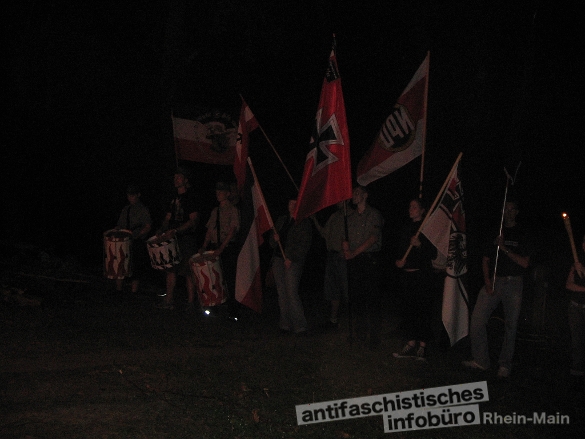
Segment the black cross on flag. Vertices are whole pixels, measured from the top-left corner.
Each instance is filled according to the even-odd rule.
[[[339,159],[328,147],[331,145],[344,145],[343,137],[338,125],[336,115],[332,114],[328,120],[322,126],[322,115],[323,109],[318,109],[314,133],[311,139],[311,145],[313,148],[314,154],[314,165],[312,175],[314,175],[320,170]]]
[[[312,135],[310,142],[311,150],[307,155],[303,177],[297,200],[296,209],[293,216],[299,221],[322,209],[350,198],[352,193],[349,139],[341,82],[334,49],[330,53],[328,68],[323,82],[319,104]]]

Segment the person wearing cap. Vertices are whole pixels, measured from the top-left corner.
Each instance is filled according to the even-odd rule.
[[[126,192],[128,203],[122,210],[117,223],[116,230],[124,229],[132,232],[132,267],[133,275],[131,283],[131,291],[134,293],[138,292],[140,279],[145,273],[149,260],[145,241],[152,227],[152,222],[149,209],[140,201],[141,194],[138,186],[133,184],[128,186]],[[123,287],[123,279],[116,279],[116,291],[122,291]]]
[[[240,217],[238,208],[230,202],[231,188],[228,183],[220,181],[216,185],[215,191],[217,200],[219,205],[213,209],[206,225],[207,229],[203,244],[199,252],[202,253],[207,250],[213,251],[213,258],[221,258],[222,272],[226,281],[228,292],[228,305],[229,317],[236,320],[238,316],[238,305],[234,298],[236,269],[238,253],[238,249],[236,245],[236,235],[239,230],[240,224]]]
[[[189,173],[183,168],[178,168],[175,172],[173,180],[177,195],[170,203],[160,229],[155,233],[162,238],[176,238],[182,259],[180,264],[166,270],[166,287],[163,302],[159,307],[165,309],[174,309],[174,295],[177,279],[177,274],[185,277],[188,300],[188,306],[193,306],[195,295],[195,286],[193,276],[189,266],[189,258],[196,253],[196,236],[195,232],[199,216],[196,197],[189,182]]]

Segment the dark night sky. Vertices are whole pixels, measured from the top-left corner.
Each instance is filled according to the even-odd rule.
[[[3,216],[5,237],[100,258],[101,232],[113,226],[125,202],[124,189],[128,181],[138,181],[157,225],[171,188],[171,177],[175,163],[170,122],[170,110],[187,107],[219,108],[238,111],[241,92],[296,179],[300,180],[333,33],[337,34],[338,56],[350,132],[354,168],[427,52],[431,52],[428,135],[425,165],[425,195],[433,199],[459,151],[463,151],[463,177],[470,234],[498,221],[505,181],[503,168],[513,169],[522,160],[516,189],[522,198],[522,219],[533,228],[563,233],[560,211],[569,210],[577,234],[585,230],[583,156],[581,70],[583,47],[575,9],[550,1],[398,1],[376,2],[338,1],[292,2],[221,0],[189,3],[176,0],[134,6],[105,1],[92,5],[64,1],[42,2],[24,1],[5,15],[9,115],[5,119],[2,196],[6,210]],[[404,220],[406,200],[418,189],[418,160],[372,185],[372,202],[382,210],[390,227]],[[269,147],[260,136],[251,151],[270,205],[281,207],[278,191],[290,184]],[[200,185],[210,188],[216,175],[227,170],[195,164]]]

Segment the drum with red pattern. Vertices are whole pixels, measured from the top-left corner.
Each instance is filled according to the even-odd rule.
[[[111,229],[103,233],[104,247],[104,276],[110,279],[122,279],[132,276],[131,251],[132,235],[131,231],[122,229],[122,230]]]
[[[213,257],[213,251],[207,251],[202,254],[198,253],[192,256],[189,261],[192,270],[195,278],[200,303],[202,307],[209,307],[219,305],[225,302],[227,298],[227,290],[223,275],[219,258]]]

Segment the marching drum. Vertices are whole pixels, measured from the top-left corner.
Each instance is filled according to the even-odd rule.
[[[104,276],[110,279],[122,279],[132,276],[131,253],[132,232],[124,229],[122,230],[111,229],[103,233],[104,239]]]
[[[192,256],[189,261],[192,270],[195,278],[200,303],[202,307],[210,307],[222,304],[227,300],[227,288],[224,280],[219,258],[214,258],[211,251],[207,251],[202,254],[198,253]]]
[[[168,238],[153,236],[146,242],[149,255],[152,267],[160,270],[170,268],[180,263],[181,256],[176,238]]]

